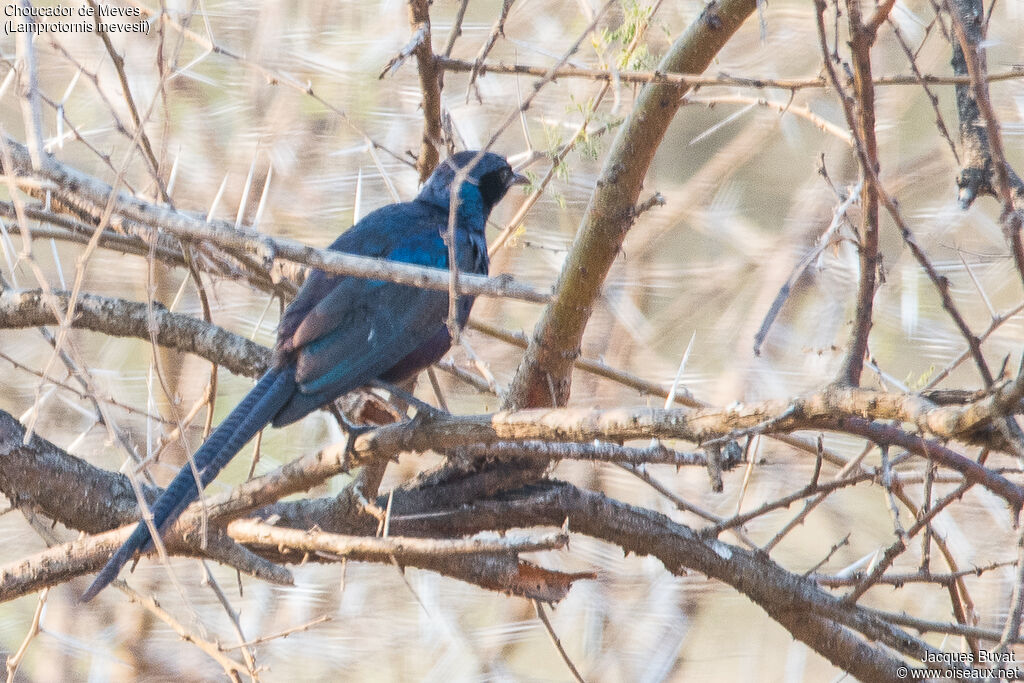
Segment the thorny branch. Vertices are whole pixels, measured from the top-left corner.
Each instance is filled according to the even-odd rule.
[[[982,3],[951,0],[955,76],[920,74],[912,48],[897,34],[914,73],[909,76],[873,76],[870,49],[885,32],[894,1],[880,2],[867,17],[863,3],[848,0],[849,70],[825,35],[825,1],[818,2],[819,37],[828,75],[799,79],[698,75],[756,6],[752,0],[713,1],[655,71],[588,69],[564,63],[546,67],[488,62],[513,2],[507,0],[474,62],[450,57],[469,3],[462,1],[443,56],[432,54],[429,2],[409,1],[412,39],[393,64],[416,54],[425,123],[416,167],[425,178],[446,143],[440,93],[444,72],[470,72],[469,83],[490,73],[599,81],[604,92],[625,83],[644,87],[608,158],[554,296],[507,279],[459,278],[459,293],[537,301],[550,306],[532,335],[517,334],[477,321],[470,326],[527,351],[504,412],[464,416],[436,415],[381,427],[298,460],[191,507],[167,540],[169,554],[211,557],[270,582],[290,583],[284,563],[352,559],[419,567],[494,590],[556,602],[585,574],[568,574],[532,565],[517,553],[565,548],[571,534],[587,535],[660,560],[670,573],[702,572],[748,596],[800,641],[862,680],[890,680],[905,657],[921,660],[940,652],[903,629],[963,636],[975,653],[988,641],[1004,649],[1021,642],[1023,551],[978,569],[963,568],[933,524],[969,494],[1001,499],[1014,516],[1024,503],[1019,471],[988,462],[989,453],[1022,453],[1015,416],[1024,413],[1024,379],[990,371],[981,344],[1019,310],[993,315],[988,331],[977,336],[880,179],[880,150],[876,139],[874,88],[901,85],[956,85],[964,161],[959,180],[963,205],[986,193],[1000,200],[1004,233],[1024,279],[1021,221],[1024,187],[1007,162],[988,84],[1024,77],[1019,66],[997,74],[986,71]],[[839,211],[860,201],[860,274],[856,312],[840,383],[783,400],[716,406],[579,355],[580,339],[629,227],[649,203],[637,205],[647,166],[687,88],[720,86],[797,91],[831,86],[840,96],[864,182]],[[240,279],[287,299],[307,267],[440,289],[451,286],[447,274],[345,257],[174,210],[117,50],[104,40],[124,93],[135,136],[164,203],[148,203],[45,155],[38,123],[41,104],[67,114],[34,87],[35,72],[24,72],[23,103],[29,115],[28,146],[4,138],[5,182],[38,202],[0,201],[5,232],[88,244],[188,269],[202,289],[201,274]],[[0,411],[0,488],[16,508],[38,511],[70,528],[94,534],[0,568],[0,601],[58,584],[97,568],[139,514],[127,478],[95,468],[36,435],[27,442],[19,420]],[[879,204],[887,210],[969,347],[962,357],[932,379],[940,382],[965,358],[973,358],[986,385],[977,391],[882,392],[858,387],[874,316],[872,300],[880,285]],[[4,284],[0,297],[0,330],[61,324],[106,335],[127,336],[215,361],[233,373],[256,376],[266,367],[268,350],[220,328],[158,305],[55,289],[15,290]],[[781,567],[770,557],[774,546],[836,491],[879,484],[894,516],[909,512],[911,525],[870,561],[837,574],[818,573],[845,540],[805,573]],[[748,439],[747,474],[761,466],[751,445],[763,436],[777,437],[815,456],[814,475],[753,507],[740,500],[734,514],[710,515],[661,484],[647,470],[661,465],[734,467],[738,460],[718,461],[709,447],[731,439]],[[622,464],[705,525],[701,529],[541,475],[548,462],[566,459]],[[535,409],[567,403],[573,368],[657,395],[671,394],[683,408]],[[879,586],[931,584],[948,592],[954,624],[869,609],[859,599]],[[1002,630],[973,625],[974,605],[964,578],[1013,567],[1015,595]],[[349,117],[306,85],[236,54],[163,11],[146,10],[152,21],[277,83],[293,87],[350,123]],[[389,458],[429,451],[445,454],[449,467],[376,497]],[[136,595],[150,611],[219,662],[229,676],[255,672],[250,656],[243,666],[224,655],[222,646],[197,637],[154,603]],[[280,502],[284,496],[306,491],[357,464],[363,464],[367,500],[356,486],[337,496]],[[801,431],[863,438],[864,452],[850,461],[797,435]],[[803,500],[803,510],[766,543],[746,527]],[[572,141],[556,153],[542,191],[569,150],[589,133],[589,112]],[[914,536],[921,535],[923,562],[915,573],[900,565]],[[561,527],[558,532],[474,536],[516,528]],[[933,573],[928,559],[934,545],[947,569]],[[828,241],[790,275],[791,287]],[[865,459],[876,447],[883,452],[880,468]],[[718,540],[723,531],[738,537],[740,547]],[[196,411],[171,427],[187,430]],[[923,505],[912,496],[918,484],[925,490]],[[464,372],[484,390],[495,386]],[[360,131],[372,149],[388,150]],[[827,590],[853,586],[844,598]],[[499,242],[520,225],[519,214]]]
[[[110,186],[52,159],[47,162],[34,181],[27,149],[9,138],[6,143],[12,154],[12,169],[3,169],[15,175],[29,194],[52,195],[52,200],[78,219],[98,224],[108,203],[115,209],[107,222],[119,233],[151,239],[153,226],[181,240],[206,245],[212,244],[234,253],[263,260],[265,270],[273,271],[279,260],[316,268],[328,272],[372,279],[383,279],[419,287],[446,290],[450,285],[447,271],[420,267],[313,248],[284,237],[273,238],[256,233],[243,231],[219,221],[211,221],[161,205],[152,204],[124,193],[116,194]],[[466,274],[460,280],[460,293],[488,296],[508,296],[538,302],[550,301],[550,296],[527,286],[518,284],[508,277],[490,279]]]

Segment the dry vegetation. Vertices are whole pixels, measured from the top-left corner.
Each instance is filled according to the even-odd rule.
[[[66,0],[37,7],[138,7],[149,34],[47,32],[0,37],[0,489],[7,501],[0,522],[0,642],[10,680],[134,679],[617,680],[898,680],[898,667],[975,668],[982,653],[1012,653],[1024,662],[1023,444],[1024,187],[1013,169],[1024,163],[1024,6],[1015,0],[814,0],[686,2],[511,1],[99,3]],[[368,210],[415,194],[417,183],[449,150],[490,146],[532,175],[529,194],[513,193],[492,219],[492,279],[460,277],[462,291],[481,294],[460,345],[416,387],[419,398],[451,411],[410,422],[379,393],[345,397],[342,409],[383,425],[347,445],[334,417],[326,410],[250,445],[166,539],[166,547],[88,606],[75,600],[138,515],[136,491],[165,482],[265,368],[277,318],[308,267],[449,287],[447,275],[331,255],[319,249]]]

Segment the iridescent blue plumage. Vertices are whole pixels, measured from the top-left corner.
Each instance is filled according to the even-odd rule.
[[[347,392],[378,379],[395,383],[410,378],[445,355],[451,342],[447,328],[448,300],[447,292],[312,271],[280,321],[272,368],[192,456],[204,488],[243,446],[267,424],[283,427]],[[449,268],[449,250],[443,238],[448,229],[452,189],[458,171],[472,165],[458,190],[455,217],[456,256],[459,272],[487,274],[488,261],[484,228],[488,215],[512,184],[522,181],[501,157],[490,153],[460,152],[437,168],[414,201],[386,206],[371,213],[335,240],[331,250],[444,269]],[[199,494],[191,467],[186,464],[151,508],[154,526],[163,533]],[[123,566],[136,552],[151,547],[149,527],[141,521],[126,542],[111,558],[81,598],[88,601],[115,578]],[[456,315],[461,325],[467,320],[474,298],[460,296]]]

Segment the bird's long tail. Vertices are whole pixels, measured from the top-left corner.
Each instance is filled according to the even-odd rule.
[[[195,467],[200,474],[200,484],[205,488],[248,441],[267,425],[289,399],[295,388],[293,372],[289,370],[271,370],[264,375],[257,384],[213,432],[193,456]],[[198,498],[198,490],[191,465],[186,463],[162,494],[151,507],[154,527],[162,533],[172,524],[190,503]],[[143,519],[128,539],[109,560],[80,599],[87,602],[117,577],[121,569],[137,552],[147,550],[152,544],[149,527]]]

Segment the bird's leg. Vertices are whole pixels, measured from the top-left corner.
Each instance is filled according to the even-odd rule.
[[[350,457],[355,455],[354,447],[355,441],[360,435],[367,433],[377,428],[375,425],[358,425],[348,420],[341,409],[333,401],[327,406],[346,433],[346,444],[344,457],[347,462]]]
[[[435,407],[424,401],[417,398],[411,393],[393,384],[379,380],[373,380],[370,386],[383,389],[404,401],[415,408],[417,412],[417,417],[421,416],[428,417],[446,417],[451,416],[449,412]]]
[[[366,495],[364,488],[366,484],[365,477],[367,473],[365,467],[349,489],[349,499],[358,509],[376,519],[381,528],[385,522],[386,512]],[[343,456],[347,462],[350,457],[355,455],[354,448],[354,443],[358,436],[377,428],[373,425],[357,425],[348,420],[342,411],[334,401],[327,405],[332,413],[345,430],[347,439],[345,452]],[[372,467],[372,463],[367,463],[367,466]],[[397,455],[393,458],[397,461]],[[373,484],[374,490],[377,484]]]

